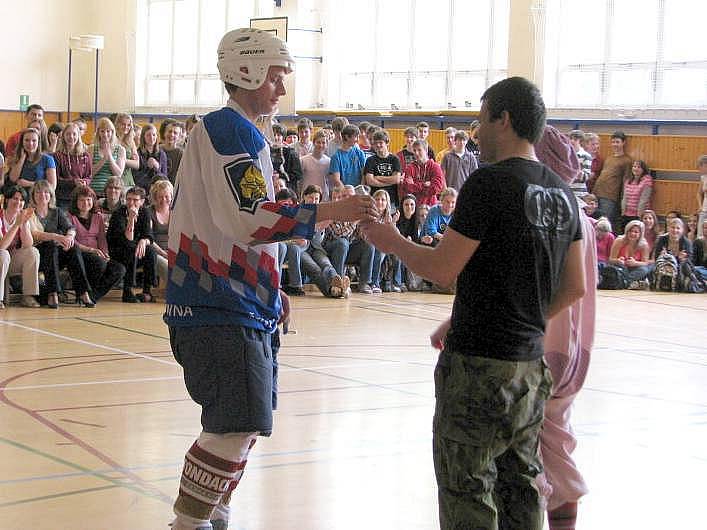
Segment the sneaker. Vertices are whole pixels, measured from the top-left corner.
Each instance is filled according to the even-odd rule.
[[[35,296],[29,295],[24,295],[20,301],[20,305],[24,307],[31,308],[38,308],[41,306],[40,305],[34,297]]]
[[[629,290],[637,290],[641,289],[640,284],[640,282],[636,280],[635,280],[631,282],[628,287]]]
[[[365,283],[361,283],[358,289],[359,293],[366,294],[371,294],[374,292],[373,291],[370,285]]]
[[[393,291],[393,290],[391,282],[387,281],[382,283],[382,291],[385,292],[389,292]]]
[[[375,285],[371,287],[371,289],[373,294],[380,294],[382,293],[382,289],[379,286]]]
[[[402,287],[398,285],[392,285],[391,290],[395,293],[399,293],[403,292],[402,289]]]
[[[291,296],[305,296],[305,292],[302,287],[284,286],[283,291],[287,294]]]
[[[330,280],[329,291],[330,296],[336,298],[344,298],[348,297],[351,291],[350,288],[350,280],[348,276],[343,277],[336,275]]]
[[[408,285],[402,284],[398,286],[397,286],[400,290],[399,292],[405,293],[409,290],[407,286]]]
[[[639,281],[640,289],[644,290],[648,290],[650,286],[650,284],[648,280],[646,279],[644,279]]]

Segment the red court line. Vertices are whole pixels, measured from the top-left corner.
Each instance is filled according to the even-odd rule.
[[[15,402],[6,395],[7,385],[25,376],[60,368],[90,364],[126,360],[131,358],[129,357],[122,359],[103,359],[61,364],[45,367],[15,375],[7,379],[0,381],[0,401],[26,414],[52,431],[78,446],[116,471],[131,479],[135,484],[139,484],[143,489],[154,497],[168,504],[173,504],[173,500],[138,475],[129,470],[98,449],[64,429],[52,421],[35,411]]]

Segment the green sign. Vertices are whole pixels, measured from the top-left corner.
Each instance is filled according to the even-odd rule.
[[[19,98],[19,110],[25,112],[26,112],[29,105],[29,95],[20,95]]]

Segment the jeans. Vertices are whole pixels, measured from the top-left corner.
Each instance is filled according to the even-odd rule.
[[[373,286],[380,287],[381,281],[380,274],[381,276],[381,269],[382,263],[385,258],[386,254],[382,252],[374,247],[371,279],[371,283]]]
[[[619,212],[618,203],[611,199],[603,197],[598,197],[598,209],[602,216],[604,216],[608,218],[614,230],[618,230],[619,220]]]
[[[360,269],[359,278],[359,283],[364,284],[370,284],[373,271],[373,263],[374,247],[368,243],[362,240],[358,240],[350,241],[344,238],[337,238],[324,243],[324,247],[337,274],[343,277],[344,273],[344,268],[346,264],[358,264]]]

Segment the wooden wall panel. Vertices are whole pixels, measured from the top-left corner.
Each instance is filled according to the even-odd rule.
[[[668,172],[697,172],[696,165],[697,158],[703,154],[707,154],[707,137],[699,136],[638,135],[630,135],[627,140],[626,151],[631,158],[645,160],[651,169]],[[601,144],[600,151],[603,157],[611,156],[610,135],[600,134]]]
[[[699,182],[689,181],[664,180],[664,181],[657,180],[654,184],[654,192],[653,205],[656,212],[661,216],[672,210],[678,210],[684,215],[691,214],[698,210],[698,201],[697,196],[699,189]]]

